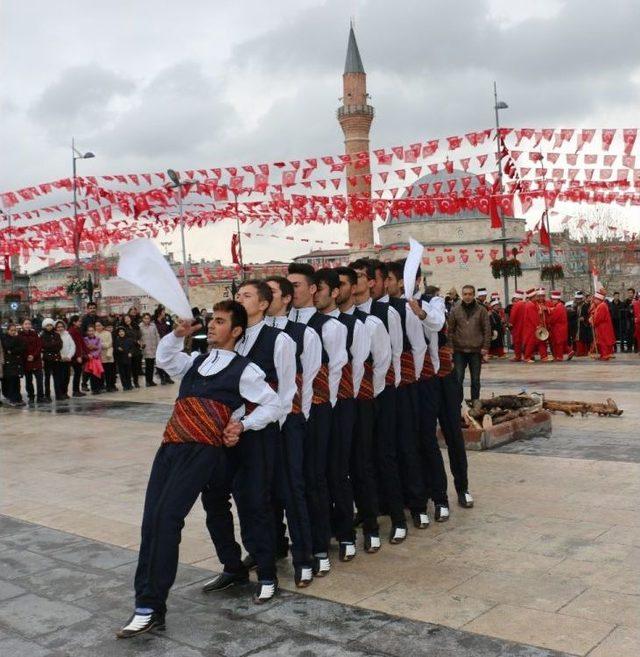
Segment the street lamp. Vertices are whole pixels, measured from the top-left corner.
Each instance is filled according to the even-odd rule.
[[[183,284],[185,293],[188,300],[189,296],[186,248],[184,227],[185,229],[182,198],[182,187],[185,185],[194,184],[195,181],[189,180],[181,182],[179,173],[172,169],[168,169],[167,174],[172,182],[166,186],[179,190],[178,191],[178,201],[180,224],[182,250],[183,268]]]
[[[74,220],[74,246],[76,273],[76,278],[79,279],[81,270],[79,253],[80,243],[80,236],[78,230],[77,193],[77,182],[76,161],[79,159],[90,159],[95,157],[94,153],[89,151],[82,153],[76,149],[74,139],[72,137],[72,160],[73,182],[73,198]]]
[[[499,110],[509,109],[506,102],[498,100],[496,83],[494,80],[494,106],[496,126],[496,143],[499,181],[500,193],[502,195],[502,177],[500,129],[499,122]],[[500,208],[502,250],[503,258],[506,262],[507,255],[506,239],[506,228],[504,214]],[[509,301],[509,290],[508,277],[504,276],[504,292],[505,306]]]

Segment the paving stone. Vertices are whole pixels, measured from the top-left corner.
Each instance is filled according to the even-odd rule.
[[[88,611],[64,602],[56,601],[32,594],[27,594],[3,602],[0,606],[0,622],[6,626],[15,630],[24,636],[31,638],[57,630],[77,622],[89,619],[91,615]]]
[[[6,657],[49,657],[51,654],[50,650],[39,645],[31,641],[15,636],[10,636],[5,633],[0,633],[0,654]]]
[[[137,560],[137,554],[133,551],[98,543],[87,539],[83,539],[79,542],[55,552],[55,559],[84,566],[90,566],[94,568],[105,569],[111,569],[133,561]]]
[[[14,533],[24,531],[25,527],[28,524],[24,522],[3,514],[0,514],[0,535],[4,539]]]
[[[309,597],[294,596],[277,606],[266,610],[255,617],[261,621],[272,622],[285,627],[325,638],[347,641],[355,639],[361,636],[375,631],[390,622],[391,617],[385,614],[374,612],[368,610],[334,603]]]
[[[15,597],[23,594],[27,592],[22,588],[11,582],[4,580],[0,580],[0,601]]]
[[[187,564],[179,563],[175,582],[171,590],[176,592],[190,585],[201,583],[215,576],[215,573],[191,566]],[[135,573],[137,566],[137,552],[134,552],[136,561],[112,569],[112,572],[122,578],[127,582],[133,584]]]
[[[55,567],[58,564],[53,560],[47,557],[25,550],[5,549],[0,555],[0,578],[11,580],[16,579],[24,575],[38,572]]]
[[[343,645],[324,641],[320,638],[297,634],[281,642],[277,642],[251,653],[251,657],[366,657],[374,657],[382,654],[369,649],[348,646],[348,648]]]
[[[82,541],[81,537],[75,535],[41,526],[33,525],[26,525],[22,530],[13,532],[8,536],[3,538],[3,543],[9,546],[17,549],[22,548],[47,556],[59,549],[75,545]]]

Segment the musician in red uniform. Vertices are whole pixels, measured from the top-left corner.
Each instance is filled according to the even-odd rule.
[[[605,289],[601,289],[594,294],[591,308],[589,322],[593,328],[594,332],[594,340],[597,350],[592,356],[601,360],[609,360],[614,358],[613,354],[616,341],[615,333],[609,309],[608,304],[604,302],[606,295]]]
[[[566,308],[562,299],[562,293],[557,290],[551,291],[551,309],[548,320],[548,327],[550,334],[550,344],[553,356],[555,360],[564,360],[565,353],[567,356],[567,360],[571,360],[575,353],[568,347],[568,317]]]
[[[511,334],[512,345],[514,352],[514,356],[511,360],[514,362],[519,362],[522,360],[523,348],[523,313],[525,306],[525,292],[521,290],[516,290],[513,299],[514,299],[509,313],[509,323]]]
[[[632,303],[633,312],[634,330],[634,334],[636,346],[636,350],[640,355],[640,297],[636,297],[636,299]]]
[[[525,345],[525,362],[530,363],[535,362],[534,357],[536,353],[540,356],[541,361],[553,360],[553,357],[548,355],[546,341],[540,340],[536,335],[536,329],[542,326],[546,328],[549,308],[546,305],[544,288],[539,288],[538,290],[527,290],[527,300],[523,314],[523,337]]]

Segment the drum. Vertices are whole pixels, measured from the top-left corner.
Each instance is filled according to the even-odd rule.
[[[541,325],[536,328],[535,333],[535,337],[539,340],[544,341],[548,340],[549,336],[549,332],[547,328],[546,327]]]

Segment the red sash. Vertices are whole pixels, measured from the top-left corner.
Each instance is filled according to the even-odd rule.
[[[323,363],[313,382],[313,393],[312,404],[322,404],[330,401],[330,396],[328,374],[328,365]]]
[[[216,446],[222,446],[222,439],[223,431],[232,415],[231,408],[218,402],[203,398],[193,397],[188,397],[177,400],[172,414],[167,424],[163,437],[163,443],[183,443],[196,442]]]
[[[421,370],[420,380],[426,380],[435,376],[435,372],[433,366],[431,358],[429,353],[426,353],[422,371]]]
[[[298,414],[302,412],[301,404],[302,386],[302,373],[296,373],[296,379],[295,377],[296,385],[296,392],[293,398],[292,407],[291,413]]]
[[[446,376],[452,372],[454,368],[453,363],[453,351],[451,347],[445,346],[439,349],[440,368],[438,374],[439,377],[443,377]]]
[[[349,362],[343,366],[338,391],[338,399],[348,399],[354,397],[353,376],[352,364]]]
[[[369,361],[365,361],[364,366],[364,373],[358,394],[356,399],[364,400],[374,399],[373,374],[373,369],[372,365]]]
[[[413,357],[413,353],[410,351],[403,351],[401,355],[401,379],[400,386],[405,386],[416,382],[415,373],[415,363]]]

